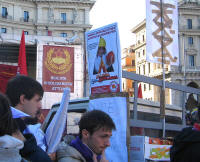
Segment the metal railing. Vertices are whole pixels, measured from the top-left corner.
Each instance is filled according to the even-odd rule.
[[[20,23],[21,22],[34,23],[34,20],[32,19],[26,19],[23,17],[21,17],[20,19]]]
[[[138,91],[138,83],[141,82],[142,82],[157,86],[161,88],[162,88],[163,81],[159,79],[148,77],[136,74],[131,72],[123,71],[122,72],[122,77],[128,79],[133,80],[134,82],[134,92],[133,111],[133,118],[130,119],[130,126],[135,127],[150,128],[154,129],[158,129],[162,130],[162,122],[149,121],[139,120],[138,117],[138,97],[137,99]],[[174,90],[181,91],[183,95],[183,100],[185,99],[186,93],[191,93],[195,94],[200,95],[200,89],[198,89],[170,82],[165,82],[165,87]],[[181,111],[182,113],[182,124],[172,124],[166,123],[165,129],[168,130],[175,131],[179,131],[183,128],[186,127],[185,112],[185,103],[182,104],[182,108],[181,110],[175,109],[175,111]]]
[[[13,17],[9,15],[0,15],[0,18],[9,20],[13,20]]]
[[[73,20],[69,20],[63,21],[61,19],[58,19],[54,20],[54,23],[57,24],[73,24],[74,23]]]
[[[200,25],[198,26],[192,26],[190,29],[187,25],[181,26],[183,25],[179,25],[179,30],[192,30],[190,31],[195,30],[200,30]]]

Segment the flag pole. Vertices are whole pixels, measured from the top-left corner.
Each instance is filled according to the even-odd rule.
[[[161,46],[162,62],[163,77],[162,84],[161,92],[160,101],[160,110],[161,118],[162,122],[163,138],[165,138],[165,70],[164,66],[165,62],[164,51],[164,32],[163,17],[163,1],[165,0],[160,0],[160,4],[161,16],[161,30],[162,28],[161,33]]]

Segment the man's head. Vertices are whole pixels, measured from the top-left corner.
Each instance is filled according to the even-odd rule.
[[[40,83],[30,77],[21,75],[17,75],[9,81],[6,90],[6,94],[8,97],[11,103],[11,105],[20,110],[28,114],[32,117],[36,117],[38,114],[41,108],[41,101],[44,92],[42,87]]]
[[[109,146],[110,146],[110,138],[112,135],[112,130],[115,130],[116,128],[114,123],[110,116],[104,112],[99,110],[95,110],[87,112],[81,117],[79,124],[79,136],[83,142],[84,143],[95,153],[98,154],[102,154],[103,151]]]

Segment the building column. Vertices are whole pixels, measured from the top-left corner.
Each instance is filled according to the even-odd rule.
[[[89,24],[90,23],[89,20],[89,9],[85,9],[85,24]]]
[[[36,21],[38,23],[42,23],[42,7],[37,6],[37,10]]]

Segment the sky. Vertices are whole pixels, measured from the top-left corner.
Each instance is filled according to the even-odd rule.
[[[90,24],[93,25],[92,29],[95,29],[112,23],[117,22],[118,24],[120,39],[121,49],[126,48],[135,43],[135,36],[132,32],[131,34],[131,29],[144,20],[146,16],[145,17],[146,12],[145,5],[145,0],[96,0],[95,4],[90,12]]]

